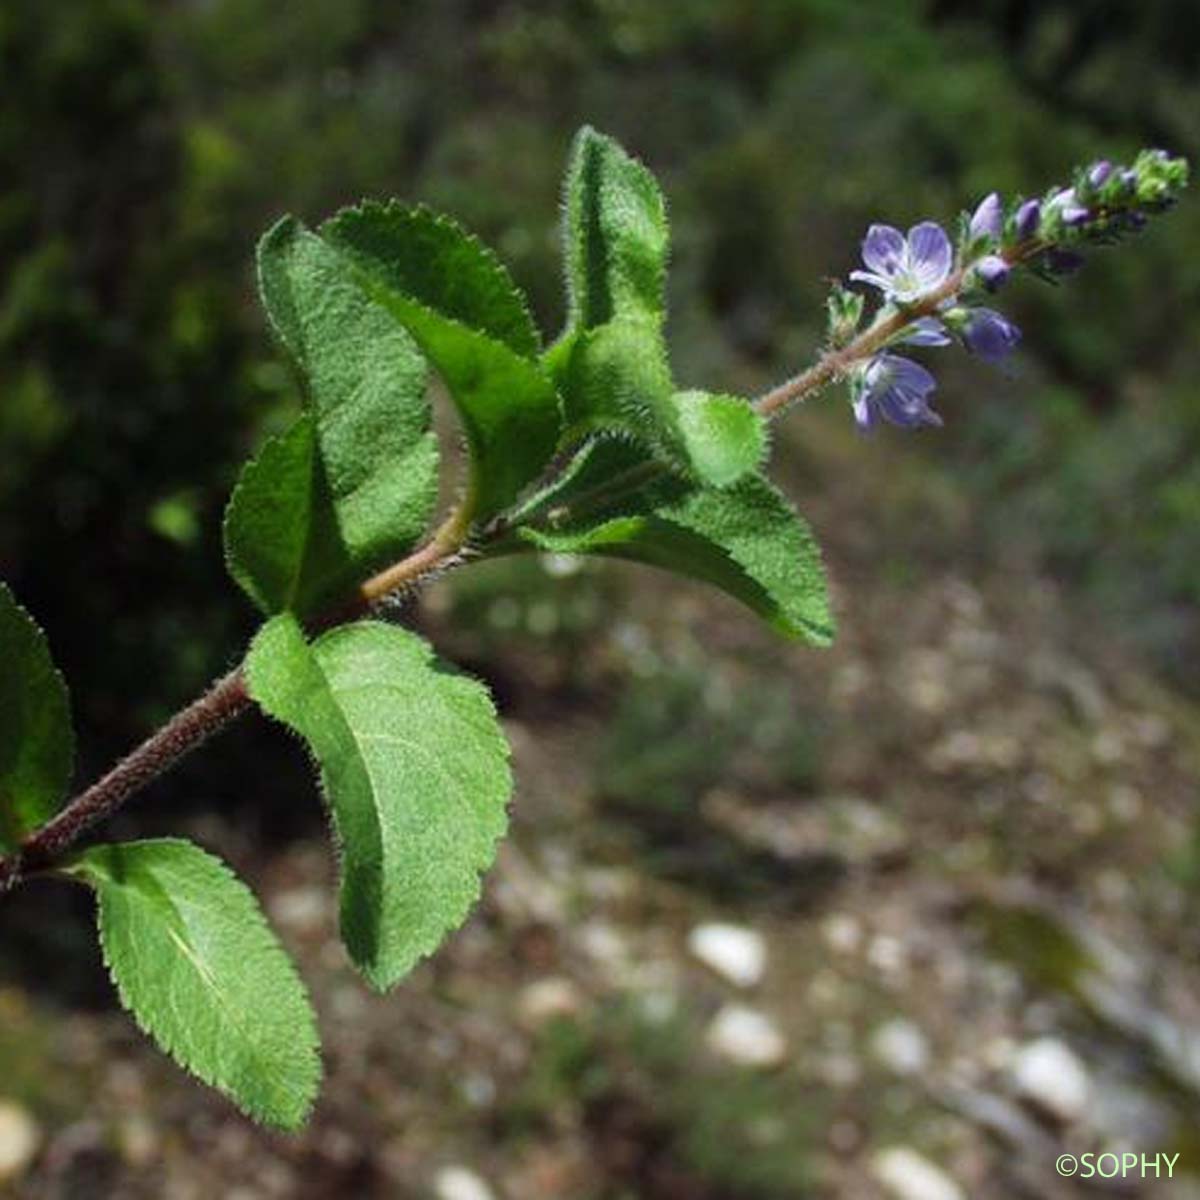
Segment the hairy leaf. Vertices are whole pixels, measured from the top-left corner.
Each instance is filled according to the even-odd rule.
[[[535,358],[541,342],[524,298],[501,261],[491,250],[452,220],[422,207],[410,208],[394,201],[386,203],[370,202],[340,212],[321,226],[320,233],[389,287],[447,318],[499,341],[523,358]]]
[[[97,892],[99,929],[104,957],[123,1003],[143,1029],[182,1066],[226,1094],[247,1113],[265,1123],[292,1130],[302,1125],[314,1101],[321,1075],[315,1019],[304,988],[289,957],[268,926],[254,896],[221,861],[185,840],[165,839],[95,846],[78,855],[66,868],[86,880]]]
[[[564,251],[567,267],[569,327],[587,329],[602,325],[619,316],[639,316],[661,326],[664,316],[668,230],[665,203],[653,175],[611,139],[586,126],[576,136],[567,171],[564,200]]]
[[[471,453],[471,485],[476,515],[482,520],[504,509],[540,474],[556,448],[561,430],[561,412],[553,383],[537,360],[537,337],[521,297],[494,256],[452,222],[421,209],[368,203],[342,212],[321,226],[321,236],[353,265],[362,286],[408,330],[443,379],[459,413]]]
[[[720,488],[738,481],[761,465],[766,453],[766,429],[764,421],[747,401],[737,396],[690,390],[676,393],[671,398],[671,418],[695,475],[702,483]]]
[[[72,770],[73,736],[67,688],[53,664],[44,634],[4,584],[0,583],[0,726],[0,853],[13,849],[22,837],[46,821],[56,810],[66,790]]]
[[[821,645],[831,642],[834,628],[820,552],[807,524],[769,482],[754,474],[725,489],[701,488],[660,476],[638,486],[646,477],[647,459],[634,446],[605,440],[588,447],[558,483],[530,501],[518,518],[517,537],[552,552],[605,554],[658,566],[713,584],[751,608],[782,633]],[[632,487],[623,494],[613,487],[626,479]]]
[[[668,234],[664,202],[652,175],[612,140],[587,127],[577,136],[567,173],[564,209],[564,250],[567,266],[569,324],[563,336],[544,358],[561,390],[570,439],[595,430],[617,431],[641,442],[651,454],[704,484],[723,488],[758,466],[765,450],[765,424],[749,404],[734,397],[675,391],[663,334]]]
[[[661,335],[644,321],[622,318],[579,334],[555,360],[571,439],[588,432],[618,432],[643,444],[650,453],[700,482],[717,487],[724,487],[759,467],[766,450],[766,424],[749,403],[738,397],[694,391],[675,392]]]
[[[285,218],[263,237],[259,250],[260,291],[274,327],[298,369],[308,404],[308,412],[284,434],[269,442],[245,470],[231,498],[225,525],[226,554],[232,575],[267,613],[290,610],[307,616],[341,595],[350,584],[407,552],[425,529],[436,499],[438,452],[430,421],[424,361],[412,339],[387,311],[368,297],[338,254],[292,219]]]
[[[383,990],[397,981],[464,919],[479,893],[479,874],[489,867],[506,826],[505,807],[511,791],[507,746],[485,687],[436,661],[428,644],[407,630],[373,621],[342,626],[309,643],[290,614],[270,620],[252,644],[246,666],[249,691],[262,708],[305,738],[319,762],[323,788],[334,818],[342,859],[341,932],[351,957],[372,985]]]

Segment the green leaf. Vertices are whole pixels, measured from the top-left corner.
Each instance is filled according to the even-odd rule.
[[[122,1001],[142,1029],[182,1066],[229,1096],[243,1110],[264,1123],[291,1130],[303,1125],[319,1087],[321,1069],[315,1020],[303,986],[290,959],[267,924],[254,896],[221,861],[185,840],[167,839],[95,846],[81,853],[65,868],[86,880],[97,892],[99,930],[104,957]]]
[[[524,358],[536,358],[541,342],[524,298],[497,255],[452,220],[423,207],[409,208],[393,200],[387,203],[369,202],[341,211],[321,226],[319,233],[350,256],[391,291],[404,295],[444,317],[488,335]]]
[[[561,430],[560,406],[553,384],[536,358],[539,343],[522,299],[495,257],[456,225],[425,210],[369,203],[342,212],[321,226],[321,236],[353,265],[362,286],[408,330],[444,381],[458,411],[471,453],[471,488],[477,519],[486,519],[508,506],[542,471],[557,446]]]
[[[73,758],[73,736],[67,688],[53,664],[44,634],[4,584],[0,583],[0,736],[0,853],[14,849],[23,836],[44,823],[58,808],[70,780]]]
[[[253,643],[245,665],[249,691],[262,708],[305,738],[319,762],[323,788],[334,818],[342,859],[341,928],[350,956],[373,986],[383,990],[397,981],[464,919],[479,893],[479,875],[489,867],[506,826],[505,806],[512,790],[507,746],[485,687],[436,661],[428,644],[407,630],[373,621],[340,626],[310,644],[290,614],[268,621]]]
[[[703,484],[725,487],[759,466],[766,447],[765,423],[749,404],[737,398],[695,391],[677,392],[673,384],[663,332],[668,232],[664,202],[652,174],[611,139],[585,127],[576,138],[567,174],[564,209],[564,252],[567,264],[569,322],[563,337],[544,358],[561,390],[570,440],[596,430],[623,433],[641,442],[651,454]]]
[[[368,298],[338,255],[297,222],[287,217],[264,236],[259,248],[260,290],[273,325],[298,370],[308,404],[308,412],[284,434],[270,441],[245,469],[230,500],[225,523],[226,557],[233,576],[265,613],[291,610],[307,616],[341,596],[350,585],[409,551],[428,525],[437,493],[437,442],[431,430],[424,361],[414,342],[387,311]]]
[[[660,327],[664,318],[668,230],[665,203],[653,175],[611,139],[586,126],[576,136],[567,171],[564,199],[564,251],[567,267],[569,328],[589,329],[607,323],[619,316],[639,316]]]
[[[760,466],[766,451],[766,424],[750,404],[741,398],[696,391],[675,392],[661,335],[642,321],[622,318],[578,335],[556,361],[571,440],[590,432],[621,433],[641,443],[648,451],[678,471],[710,486],[725,487]]]
[[[732,484],[760,467],[766,453],[766,423],[748,402],[740,397],[690,390],[672,395],[673,422],[692,468],[701,482],[719,488]]]
[[[809,528],[776,488],[758,475],[747,476],[727,489],[700,488],[662,476],[623,495],[613,493],[614,481],[644,479],[648,460],[634,446],[603,440],[588,447],[558,483],[530,501],[519,516],[516,536],[547,551],[603,554],[654,565],[713,584],[752,609],[783,634],[824,646],[832,640],[834,628],[820,552]]]
[[[667,436],[663,417],[674,389],[664,344],[658,332],[644,321],[623,319],[581,332],[557,358],[557,377],[563,394],[566,420],[571,438],[595,430],[623,430],[634,436],[646,435],[656,441],[665,453],[675,440]]]

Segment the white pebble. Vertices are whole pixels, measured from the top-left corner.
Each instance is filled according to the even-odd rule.
[[[739,1005],[727,1005],[719,1011],[707,1030],[706,1041],[712,1051],[725,1059],[738,1065],[760,1067],[774,1066],[783,1061],[786,1053],[786,1042],[780,1031],[766,1015],[754,1009]]]
[[[725,923],[710,923],[695,927],[688,937],[688,947],[693,956],[734,985],[744,988],[752,988],[760,982],[765,971],[768,950],[763,937],[751,928]]]
[[[435,1189],[438,1200],[494,1200],[494,1193],[487,1183],[471,1170],[461,1166],[450,1166],[439,1171],[435,1180]]]
[[[1022,1046],[1013,1058],[1012,1079],[1018,1095],[1043,1112],[1065,1124],[1077,1120],[1088,1108],[1091,1090],[1090,1078],[1086,1068],[1072,1050],[1059,1040],[1047,1037]]]
[[[911,1021],[898,1018],[886,1022],[877,1028],[871,1040],[871,1048],[876,1058],[893,1073],[900,1076],[915,1076],[923,1072],[929,1064],[929,1049],[928,1042],[922,1030]]]
[[[892,1147],[880,1152],[872,1163],[872,1172],[879,1183],[897,1200],[965,1200],[965,1195],[957,1183],[938,1167],[909,1147]]]
[[[0,1182],[16,1179],[27,1170],[37,1153],[41,1139],[40,1131],[35,1121],[24,1108],[12,1101],[0,1100]]]

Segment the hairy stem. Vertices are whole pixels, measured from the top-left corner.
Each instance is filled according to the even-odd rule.
[[[16,852],[0,862],[0,893],[8,889],[24,874],[50,866],[88,827],[112,814],[135,794],[251,705],[240,667],[218,680],[206,693],[185,708],[90,787],[83,791],[49,822],[27,838]]]
[[[16,850],[0,860],[0,895],[13,887],[24,875],[48,868],[91,826],[116,812],[125,802],[252,706],[241,666],[219,679],[205,694],[191,703],[113,767],[107,774],[68,802],[52,820],[28,836]],[[426,545],[361,584],[354,596],[341,608],[324,616],[314,623],[323,627],[359,616],[388,594],[415,583],[453,559],[466,541],[471,522],[469,501],[456,506]]]

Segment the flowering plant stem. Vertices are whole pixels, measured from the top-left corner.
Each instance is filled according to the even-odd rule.
[[[27,837],[18,849],[0,861],[0,894],[8,890],[25,875],[53,868],[57,860],[89,827],[119,810],[127,801],[252,705],[240,666],[224,676],[69,803],[52,820]],[[875,355],[917,319],[936,313],[962,289],[968,270],[959,266],[934,290],[893,311],[882,310],[873,322],[844,347],[827,349],[805,370],[759,396],[752,405],[760,415],[771,420],[845,376],[852,366]],[[314,623],[319,628],[359,616],[395,592],[416,586],[431,575],[461,564],[465,547],[513,552],[532,548],[506,539],[504,522],[496,522],[472,539],[473,504],[469,496],[456,506],[425,545],[363,582],[345,603]],[[577,497],[570,514],[576,516],[644,487],[667,469],[655,461],[616,476],[601,487]],[[1036,257],[1045,247],[1034,238],[1008,251],[1005,261],[1013,267]]]
[[[808,397],[844,376],[851,366],[871,356],[919,318],[933,315],[962,289],[968,268],[960,267],[951,273],[943,283],[917,301],[886,315],[882,314],[866,329],[843,348],[830,350],[804,371],[767,392],[755,401],[756,410],[765,417],[772,418],[793,403]],[[1002,256],[1008,266],[1015,267],[1036,257],[1044,248],[1040,242],[1031,239]]]
[[[652,175],[613,140],[585,127],[574,140],[564,190],[563,231],[568,323],[549,349],[501,260],[449,218],[393,201],[345,208],[314,230],[284,216],[258,242],[259,298],[303,389],[304,412],[243,467],[224,514],[223,541],[230,574],[265,618],[238,665],[65,805],[75,742],[69,693],[43,632],[6,584],[0,589],[0,894],[28,876],[53,873],[84,882],[96,893],[98,936],[121,1002],[175,1060],[263,1123],[290,1130],[303,1125],[320,1085],[319,1037],[304,986],[250,891],[215,857],[184,838],[151,838],[77,846],[80,837],[252,705],[304,739],[317,764],[339,847],[339,931],[350,959],[372,987],[390,989],[467,918],[506,829],[513,785],[509,746],[488,687],[442,662],[430,642],[395,624],[361,619],[395,596],[472,560],[540,551],[621,556],[714,585],[787,636],[827,646],[836,624],[819,547],[810,527],[766,474],[767,423],[840,380],[858,428],[940,426],[934,374],[900,349],[960,344],[984,362],[999,362],[1020,344],[1021,329],[983,301],[1022,263],[1049,281],[1083,264],[1076,247],[1117,242],[1172,206],[1187,181],[1187,161],[1150,149],[1127,168],[1097,161],[1039,200],[989,195],[959,219],[956,241],[933,219],[907,229],[872,223],[850,279],[878,292],[873,298],[833,282],[827,301],[828,337],[811,366],[755,399],[675,385],[665,334],[668,236],[664,199]],[[459,417],[470,482],[430,535],[441,476],[427,378],[435,371]]]

